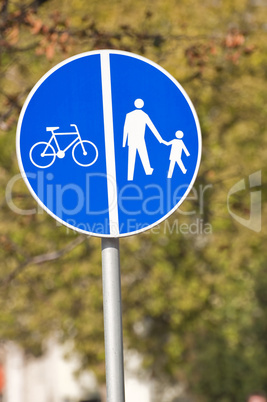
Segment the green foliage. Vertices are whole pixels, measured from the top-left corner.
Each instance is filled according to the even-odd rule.
[[[38,7],[32,2],[2,1],[0,20],[0,181],[1,200],[0,221],[1,294],[0,301],[0,340],[12,339],[20,343],[28,353],[39,355],[43,350],[47,338],[53,334],[61,341],[73,340],[74,350],[81,356],[81,367],[94,369],[100,381],[104,381],[104,352],[100,244],[99,240],[76,235],[64,227],[59,227],[46,213],[22,214],[16,212],[38,208],[21,180],[12,178],[18,173],[15,150],[15,129],[19,111],[30,89],[47,70],[67,57],[85,51],[102,48],[116,48],[144,55],[163,66],[182,84],[194,103],[200,120],[203,137],[203,158],[195,189],[177,212],[167,222],[152,232],[121,240],[123,314],[125,347],[140,352],[146,370],[167,387],[180,381],[196,401],[241,402],[252,389],[267,389],[265,362],[267,357],[266,260],[266,185],[262,185],[262,229],[258,234],[234,221],[227,210],[227,195],[233,184],[261,169],[263,184],[266,177],[267,138],[266,133],[266,27],[263,1],[227,0],[212,0],[203,2],[166,0],[119,0],[107,1],[63,0],[58,12],[58,2],[51,0]],[[230,198],[230,209],[238,215],[249,218],[249,190]],[[12,191],[12,197],[5,200],[6,188]]]

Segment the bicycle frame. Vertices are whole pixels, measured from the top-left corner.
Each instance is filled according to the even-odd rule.
[[[49,156],[54,154],[52,154],[46,153],[47,149],[53,140],[54,140],[55,144],[56,144],[57,150],[59,153],[61,151],[65,153],[68,149],[78,141],[79,141],[82,147],[84,155],[86,153],[80,134],[76,125],[75,124],[71,124],[69,125],[75,127],[76,131],[77,132],[72,132],[56,133],[54,132],[55,128],[51,128],[47,127],[47,131],[51,131],[52,134],[42,154],[42,156],[46,155]],[[56,136],[67,135],[74,135],[77,134],[77,137],[64,149],[60,149]]]

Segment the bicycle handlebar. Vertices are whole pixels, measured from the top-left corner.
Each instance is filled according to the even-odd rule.
[[[76,124],[71,124],[69,125],[75,127],[75,128],[78,133],[78,129]]]

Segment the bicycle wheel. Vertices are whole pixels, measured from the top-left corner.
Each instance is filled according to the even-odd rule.
[[[82,140],[84,141],[79,142],[73,147],[72,154],[74,160],[78,165],[86,167],[89,166],[93,165],[96,161],[98,157],[98,150],[96,146],[91,142],[87,140]],[[85,154],[84,152],[85,149]]]
[[[56,156],[56,154],[55,150],[52,145],[51,145],[46,142],[39,142],[35,144],[34,144],[30,150],[29,154],[31,162],[37,167],[42,168],[46,168],[52,165],[55,160]]]

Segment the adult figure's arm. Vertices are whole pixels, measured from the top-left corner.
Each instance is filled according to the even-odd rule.
[[[146,115],[146,122],[148,126],[155,136],[160,143],[165,143],[165,142],[162,138],[158,131],[152,122],[148,115]]]
[[[125,123],[124,125],[123,140],[123,145],[121,146],[125,147],[126,145],[128,134],[128,124],[127,119],[128,121],[128,115],[126,115]]]

